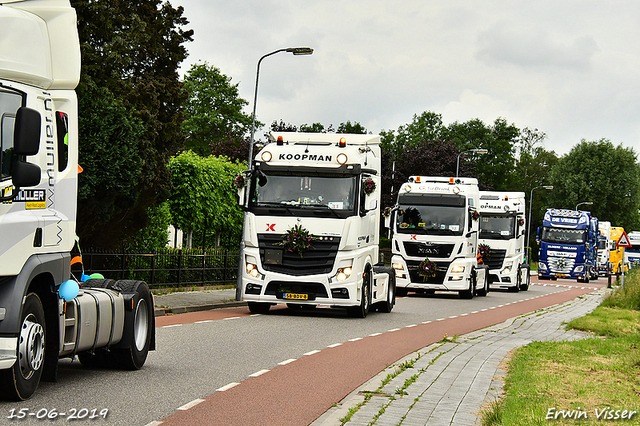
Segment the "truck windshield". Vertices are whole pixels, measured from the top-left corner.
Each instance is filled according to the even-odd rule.
[[[396,228],[399,233],[438,235],[453,235],[460,236],[464,231],[466,206],[464,197],[458,196],[432,195],[412,195],[399,196],[399,206],[396,216]]]
[[[22,98],[19,94],[0,89],[0,180],[10,177],[11,173],[13,146],[13,136],[15,120],[15,115],[22,102]]]
[[[480,220],[480,238],[489,239],[495,239],[499,240],[501,239],[508,240],[515,237],[515,216],[481,215]]]
[[[256,178],[253,186],[255,190],[251,199],[251,208],[268,208],[281,207],[285,212],[293,208],[312,210],[324,210],[331,214],[338,212],[341,217],[346,213],[351,214],[355,212],[357,176],[353,175],[345,176],[297,176],[293,175],[261,174]]]
[[[545,242],[555,243],[574,244],[585,244],[587,231],[585,230],[562,229],[558,228],[549,228],[545,227],[542,231],[541,239]]]

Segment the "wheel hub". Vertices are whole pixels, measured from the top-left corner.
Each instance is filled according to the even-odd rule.
[[[136,348],[140,351],[143,350],[147,340],[148,320],[148,310],[146,301],[144,299],[140,299],[137,305],[134,320],[134,340]]]
[[[34,315],[30,314],[24,320],[21,328],[19,340],[19,363],[21,374],[25,379],[29,379],[35,372],[41,368],[44,358],[44,347],[45,341],[44,334],[44,330],[41,324],[37,323]]]

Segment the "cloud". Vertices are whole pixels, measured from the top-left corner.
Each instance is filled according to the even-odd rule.
[[[531,68],[541,70],[548,70],[554,68],[575,71],[589,71],[595,54],[600,50],[592,36],[586,35],[571,39],[554,34],[549,30],[544,31],[537,28],[523,28],[504,21],[496,24],[488,30],[481,32],[478,38],[478,50],[476,54],[477,59],[491,66],[498,66],[504,64],[509,64],[524,68]]]

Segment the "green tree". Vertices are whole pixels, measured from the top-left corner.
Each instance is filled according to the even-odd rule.
[[[625,148],[621,145],[615,147],[607,138],[596,141],[582,141],[574,147],[551,168],[550,181],[554,188],[550,195],[551,207],[560,208],[575,209],[577,204],[586,201],[593,202],[593,205],[583,207],[601,220],[611,222],[613,226],[623,226],[627,231],[640,229],[640,216],[638,210],[640,206],[640,168],[635,151],[631,148]]]
[[[336,133],[341,134],[366,134],[368,133],[365,127],[358,122],[352,122],[348,121],[340,124],[337,128]]]
[[[237,203],[237,192],[233,183],[236,176],[246,169],[246,164],[230,161],[225,157],[210,156],[204,158],[197,155],[190,150],[170,159],[169,166],[174,191],[168,202],[170,207],[173,225],[187,232],[189,247],[194,231],[208,229],[214,231],[218,240],[222,232],[241,228],[243,215],[241,210]]]
[[[131,189],[142,177],[143,161],[138,150],[138,141],[145,130],[141,120],[132,116],[131,112],[105,88],[99,88],[88,78],[83,89],[78,96],[79,110],[84,112],[79,116],[79,125],[82,130],[82,137],[79,151],[80,161],[83,171],[79,176],[78,193],[78,218],[77,231],[82,243],[97,246],[96,241],[92,240],[92,236],[100,236],[103,230],[103,224],[109,222],[111,218],[135,207],[139,193]]]
[[[487,154],[478,155],[474,160],[475,175],[478,179],[480,188],[495,190],[513,190],[513,172],[515,163],[514,152],[514,146],[519,136],[519,129],[513,125],[509,125],[504,118],[497,118],[492,126],[488,126],[479,119],[474,119],[463,123],[453,122],[443,133],[444,140],[451,140],[459,149],[462,154],[460,158],[461,169],[464,162],[469,160],[464,151],[479,148],[488,150]]]
[[[111,149],[125,158],[132,155],[125,150],[135,151],[140,160],[130,166],[139,171],[139,175],[122,188],[128,198],[135,201],[133,205],[121,206],[101,197],[101,188],[110,183],[99,176],[89,176],[90,168],[81,178],[91,188],[84,195],[98,198],[91,200],[81,197],[79,205],[79,222],[94,219],[98,222],[79,228],[80,237],[94,245],[113,248],[120,246],[147,223],[147,208],[156,205],[168,195],[170,179],[166,165],[169,158],[183,146],[181,125],[185,115],[181,108],[187,96],[179,80],[178,66],[188,56],[183,44],[192,40],[193,31],[181,29],[189,23],[183,16],[183,7],[173,8],[170,3],[157,0],[95,0],[91,1],[71,0],[71,5],[76,9],[82,57],[81,81],[76,92],[85,100],[80,111],[80,144],[89,144],[88,138],[93,137],[82,124],[93,121],[81,118],[94,113],[93,103],[99,103],[100,99],[91,97],[95,86],[105,90],[102,94],[113,97],[122,105],[129,116],[142,123],[143,130],[134,147],[122,147],[119,140],[114,139]],[[96,155],[89,150],[81,148],[80,164],[87,164],[87,154]],[[116,163],[102,161],[102,168],[121,167]],[[92,212],[83,213],[84,206],[89,204],[96,206]]]
[[[192,150],[203,157],[212,154],[212,147],[216,147],[221,142],[226,145],[230,144],[236,147],[240,146],[251,129],[252,117],[241,110],[249,103],[238,96],[238,84],[231,84],[231,78],[221,73],[219,69],[206,63],[193,65],[186,74],[184,80],[184,88],[190,94],[185,106],[187,117],[183,123],[183,128],[186,135],[185,147]],[[263,124],[257,123],[258,128]]]

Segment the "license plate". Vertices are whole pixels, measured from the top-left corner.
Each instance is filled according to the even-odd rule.
[[[294,300],[308,300],[308,294],[287,293],[286,293],[283,294],[283,299]]]

